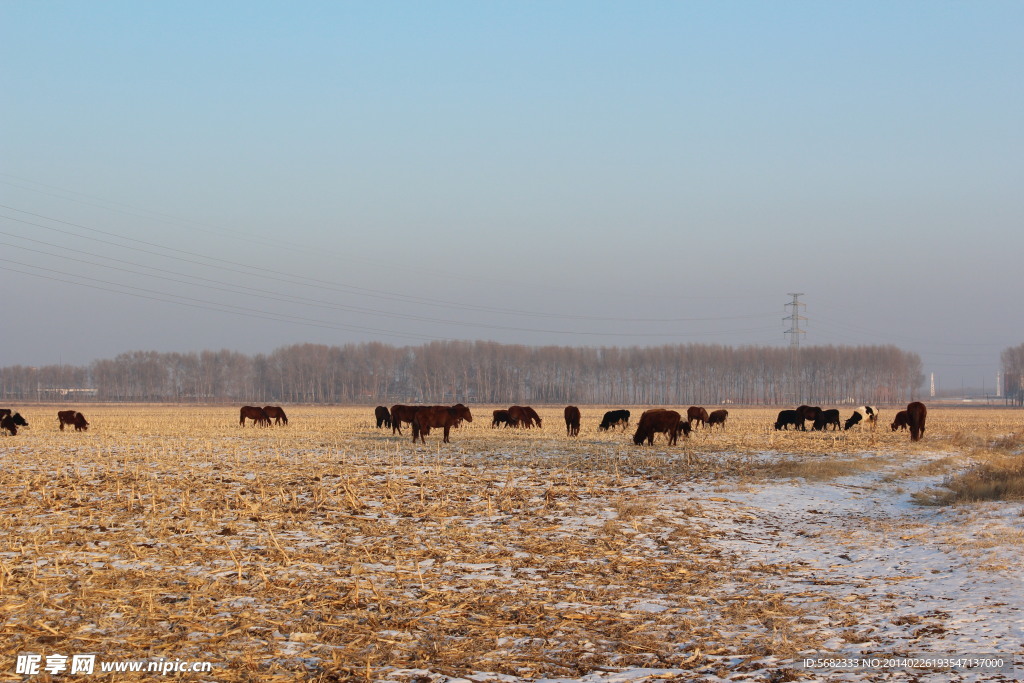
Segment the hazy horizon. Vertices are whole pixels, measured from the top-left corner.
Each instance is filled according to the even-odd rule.
[[[287,344],[381,341],[400,346],[445,338],[532,345],[617,346],[700,343],[785,346],[791,292],[801,292],[802,345],[891,345],[920,354],[940,390],[994,388],[1002,350],[1024,342],[1018,298],[1024,168],[1024,5],[1017,3],[577,3],[178,3],[174,5],[0,2],[0,82],[6,94],[0,107],[0,282],[9,297],[0,365],[82,364],[134,350],[267,353]]]

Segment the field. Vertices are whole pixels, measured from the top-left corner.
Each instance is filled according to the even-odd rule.
[[[840,674],[803,660],[833,656],[1011,656],[1024,650],[1024,605],[1019,557],[1024,549],[1024,505],[1013,490],[1000,501],[946,505],[944,484],[977,463],[1016,466],[1024,449],[1024,411],[932,408],[923,442],[887,429],[895,408],[883,408],[880,428],[821,433],[775,432],[773,409],[733,408],[725,431],[698,431],[677,446],[634,447],[629,433],[596,431],[603,408],[585,407],[579,440],[566,439],[560,407],[539,407],[543,430],[490,430],[490,406],[471,406],[476,420],[453,431],[449,445],[435,431],[422,446],[374,427],[371,408],[288,406],[289,427],[239,428],[237,408],[225,406],[81,406],[92,426],[82,433],[57,430],[56,406],[18,406],[32,426],[0,444],[0,680],[132,680],[166,678],[159,673],[101,673],[101,663],[156,662],[182,681],[388,681],[655,680],[1016,680],[1024,669],[952,672],[940,664],[912,670],[860,666]],[[70,673],[72,655],[96,655],[91,677]],[[18,673],[28,654],[41,655],[39,675]]]

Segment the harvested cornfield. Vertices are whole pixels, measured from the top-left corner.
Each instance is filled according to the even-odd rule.
[[[912,500],[985,458],[1022,457],[1020,411],[932,409],[923,442],[887,428],[894,410],[883,409],[879,428],[832,432],[774,431],[775,410],[732,407],[725,428],[699,429],[676,445],[633,446],[631,430],[597,431],[604,407],[584,407],[580,438],[567,438],[560,406],[539,407],[543,429],[490,428],[491,406],[471,406],[475,420],[453,430],[449,445],[433,430],[423,446],[375,426],[372,408],[287,406],[288,426],[239,427],[237,406],[88,406],[89,431],[59,431],[55,406],[19,407],[32,426],[0,442],[0,679],[71,677],[72,656],[94,656],[93,680],[123,680],[130,674],[101,670],[133,662],[181,665],[171,673],[184,680],[241,681],[349,680],[397,681],[581,679],[788,680],[824,677],[804,660],[829,654],[1010,654],[1022,651],[1019,554],[1022,547],[1020,501],[953,507],[916,505]],[[905,673],[917,680],[1011,680],[1005,671],[981,673],[930,670]],[[861,668],[846,680],[871,680],[880,672]]]

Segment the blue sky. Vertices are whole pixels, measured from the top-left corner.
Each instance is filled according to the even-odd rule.
[[[675,343],[785,344],[787,292],[804,292],[805,344],[893,344],[920,353],[942,387],[994,385],[1000,350],[1024,342],[1019,292],[1024,168],[1024,5],[1016,2],[719,2],[29,3],[0,0],[0,287],[18,293],[17,324],[6,325],[1,364],[83,363],[131,349],[267,351],[294,342],[342,343],[372,339],[401,344],[448,337],[531,344],[610,345]]]

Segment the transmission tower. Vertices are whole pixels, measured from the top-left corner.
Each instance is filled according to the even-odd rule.
[[[794,350],[799,350],[800,344],[800,335],[807,334],[805,330],[801,328],[800,323],[808,319],[800,315],[799,311],[801,306],[806,307],[806,304],[800,303],[799,298],[804,293],[788,293],[792,298],[792,302],[785,305],[786,308],[792,308],[792,314],[782,320],[790,322],[790,328],[784,332],[790,336],[790,347]]]
[[[786,304],[786,308],[792,308],[792,313],[783,319],[790,322],[790,328],[784,332],[790,336],[790,390],[792,400],[796,403],[804,403],[804,389],[800,358],[800,335],[805,334],[805,330],[801,329],[801,321],[806,321],[805,317],[800,314],[800,307],[806,305],[799,302],[799,298],[803,293],[788,293],[793,302]]]

